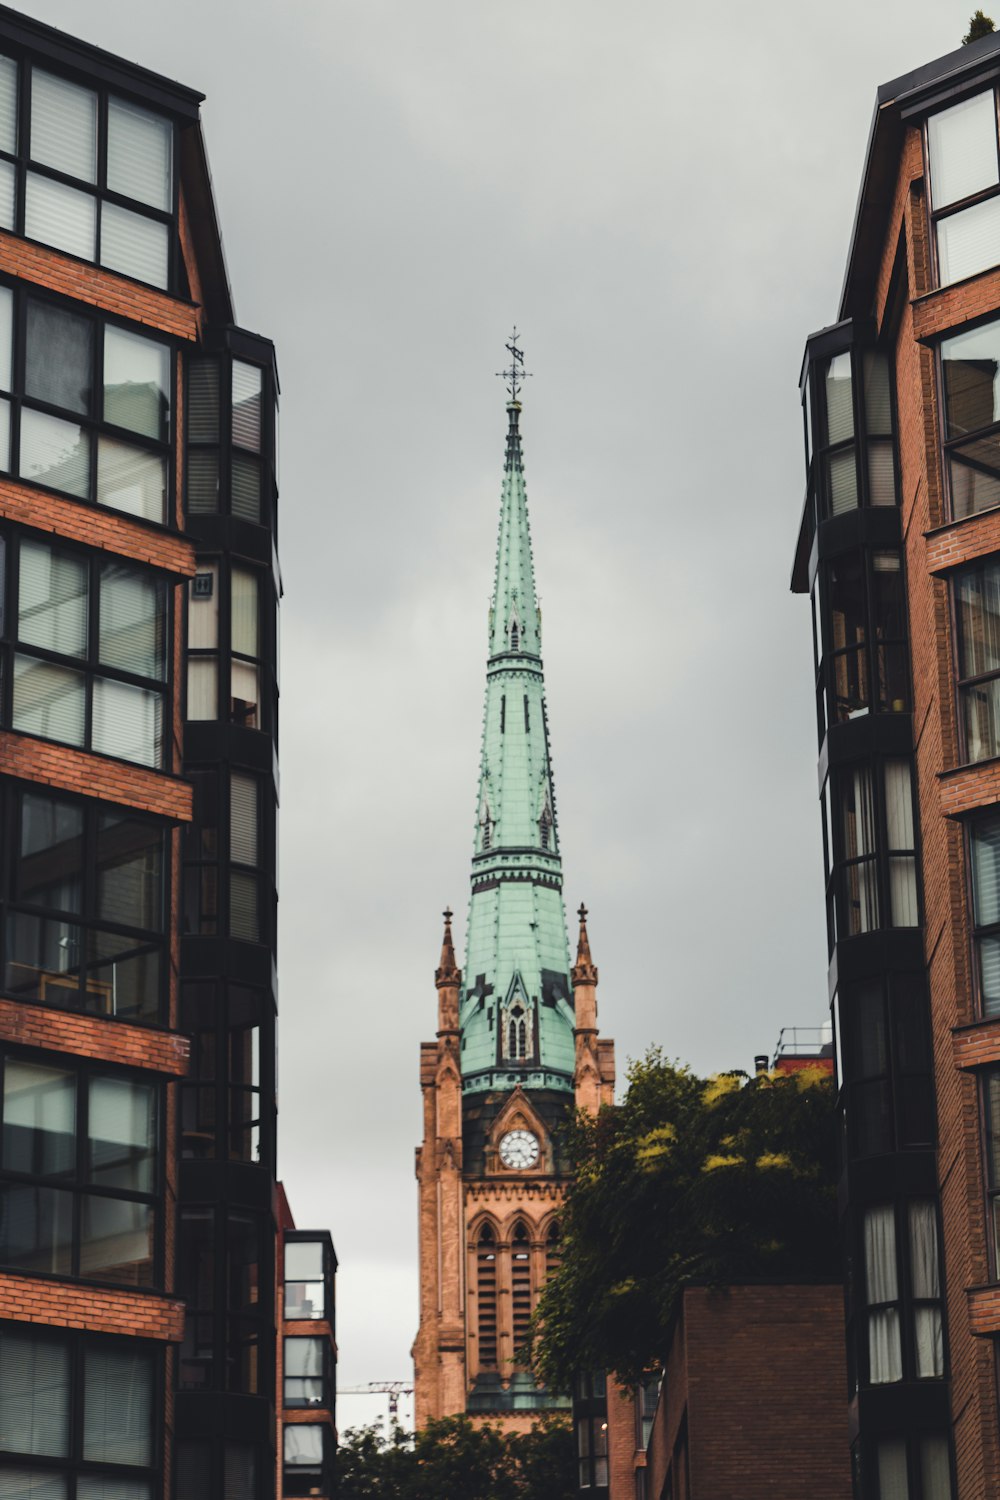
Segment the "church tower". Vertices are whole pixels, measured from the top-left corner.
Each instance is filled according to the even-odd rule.
[[[538,1411],[567,1406],[568,1400],[538,1388],[517,1355],[542,1286],[560,1255],[560,1211],[568,1172],[561,1131],[576,1107],[593,1111],[614,1096],[614,1044],[597,1036],[596,980],[582,907],[577,962],[571,970],[562,891],[562,867],[541,658],[541,617],[536,595],[519,426],[523,358],[515,333],[509,345],[508,421],[494,592],[489,617],[489,649],[464,972],[456,966],[449,910],[437,975],[438,1039],[420,1047],[425,1136],[417,1152],[420,1228],[420,1326],[414,1346],[416,1423],[460,1412],[499,1419],[509,1427],[527,1426]]]

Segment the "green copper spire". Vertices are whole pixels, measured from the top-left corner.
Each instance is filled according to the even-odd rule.
[[[574,1059],[572,996],[555,801],[550,760],[541,653],[541,618],[536,595],[519,427],[521,404],[515,397],[525,373],[515,331],[510,350],[508,426],[494,592],[490,613],[486,697],[461,1016],[463,1090],[468,1093],[514,1086],[572,1091]]]

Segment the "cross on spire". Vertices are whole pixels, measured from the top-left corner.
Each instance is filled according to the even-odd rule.
[[[519,336],[515,325],[510,339],[505,346],[511,357],[511,363],[509,368],[495,374],[506,380],[508,396],[512,402],[517,402],[522,383],[526,378],[530,378],[532,372],[527,372],[524,368],[524,352],[517,346]]]

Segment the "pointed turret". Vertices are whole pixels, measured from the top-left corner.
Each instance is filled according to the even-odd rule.
[[[575,1045],[575,1100],[577,1108],[595,1115],[602,1104],[610,1104],[613,1099],[614,1077],[614,1042],[599,1039],[597,1023],[597,1000],[598,970],[592,959],[587,928],[587,909],[582,903],[579,909],[579,928],[577,958],[572,970],[575,1013],[574,1041]]]
[[[571,1091],[574,1061],[573,1018],[559,839],[549,745],[541,651],[541,625],[535,583],[519,422],[522,404],[515,398],[525,372],[515,336],[510,345],[508,420],[494,589],[490,613],[485,714],[476,819],[466,961],[461,1013],[463,1086],[466,1092],[521,1086]]]
[[[445,925],[439,966],[434,975],[439,997],[438,1033],[457,1031],[458,1026],[458,1012],[461,972],[456,963],[452,934],[452,912],[449,907],[443,914]]]

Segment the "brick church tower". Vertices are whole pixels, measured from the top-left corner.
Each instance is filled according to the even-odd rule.
[[[438,1039],[420,1047],[425,1136],[417,1154],[420,1244],[420,1325],[414,1346],[416,1423],[461,1412],[501,1419],[505,1427],[527,1426],[538,1411],[568,1406],[568,1399],[539,1388],[516,1354],[543,1283],[560,1256],[560,1211],[568,1172],[560,1130],[576,1108],[596,1109],[613,1098],[614,1043],[597,1038],[596,980],[582,907],[577,963],[570,968],[541,654],[541,619],[535,588],[519,427],[523,358],[515,337],[510,344],[508,425],[494,594],[490,611],[486,698],[464,973],[456,966],[449,911],[437,975]]]

